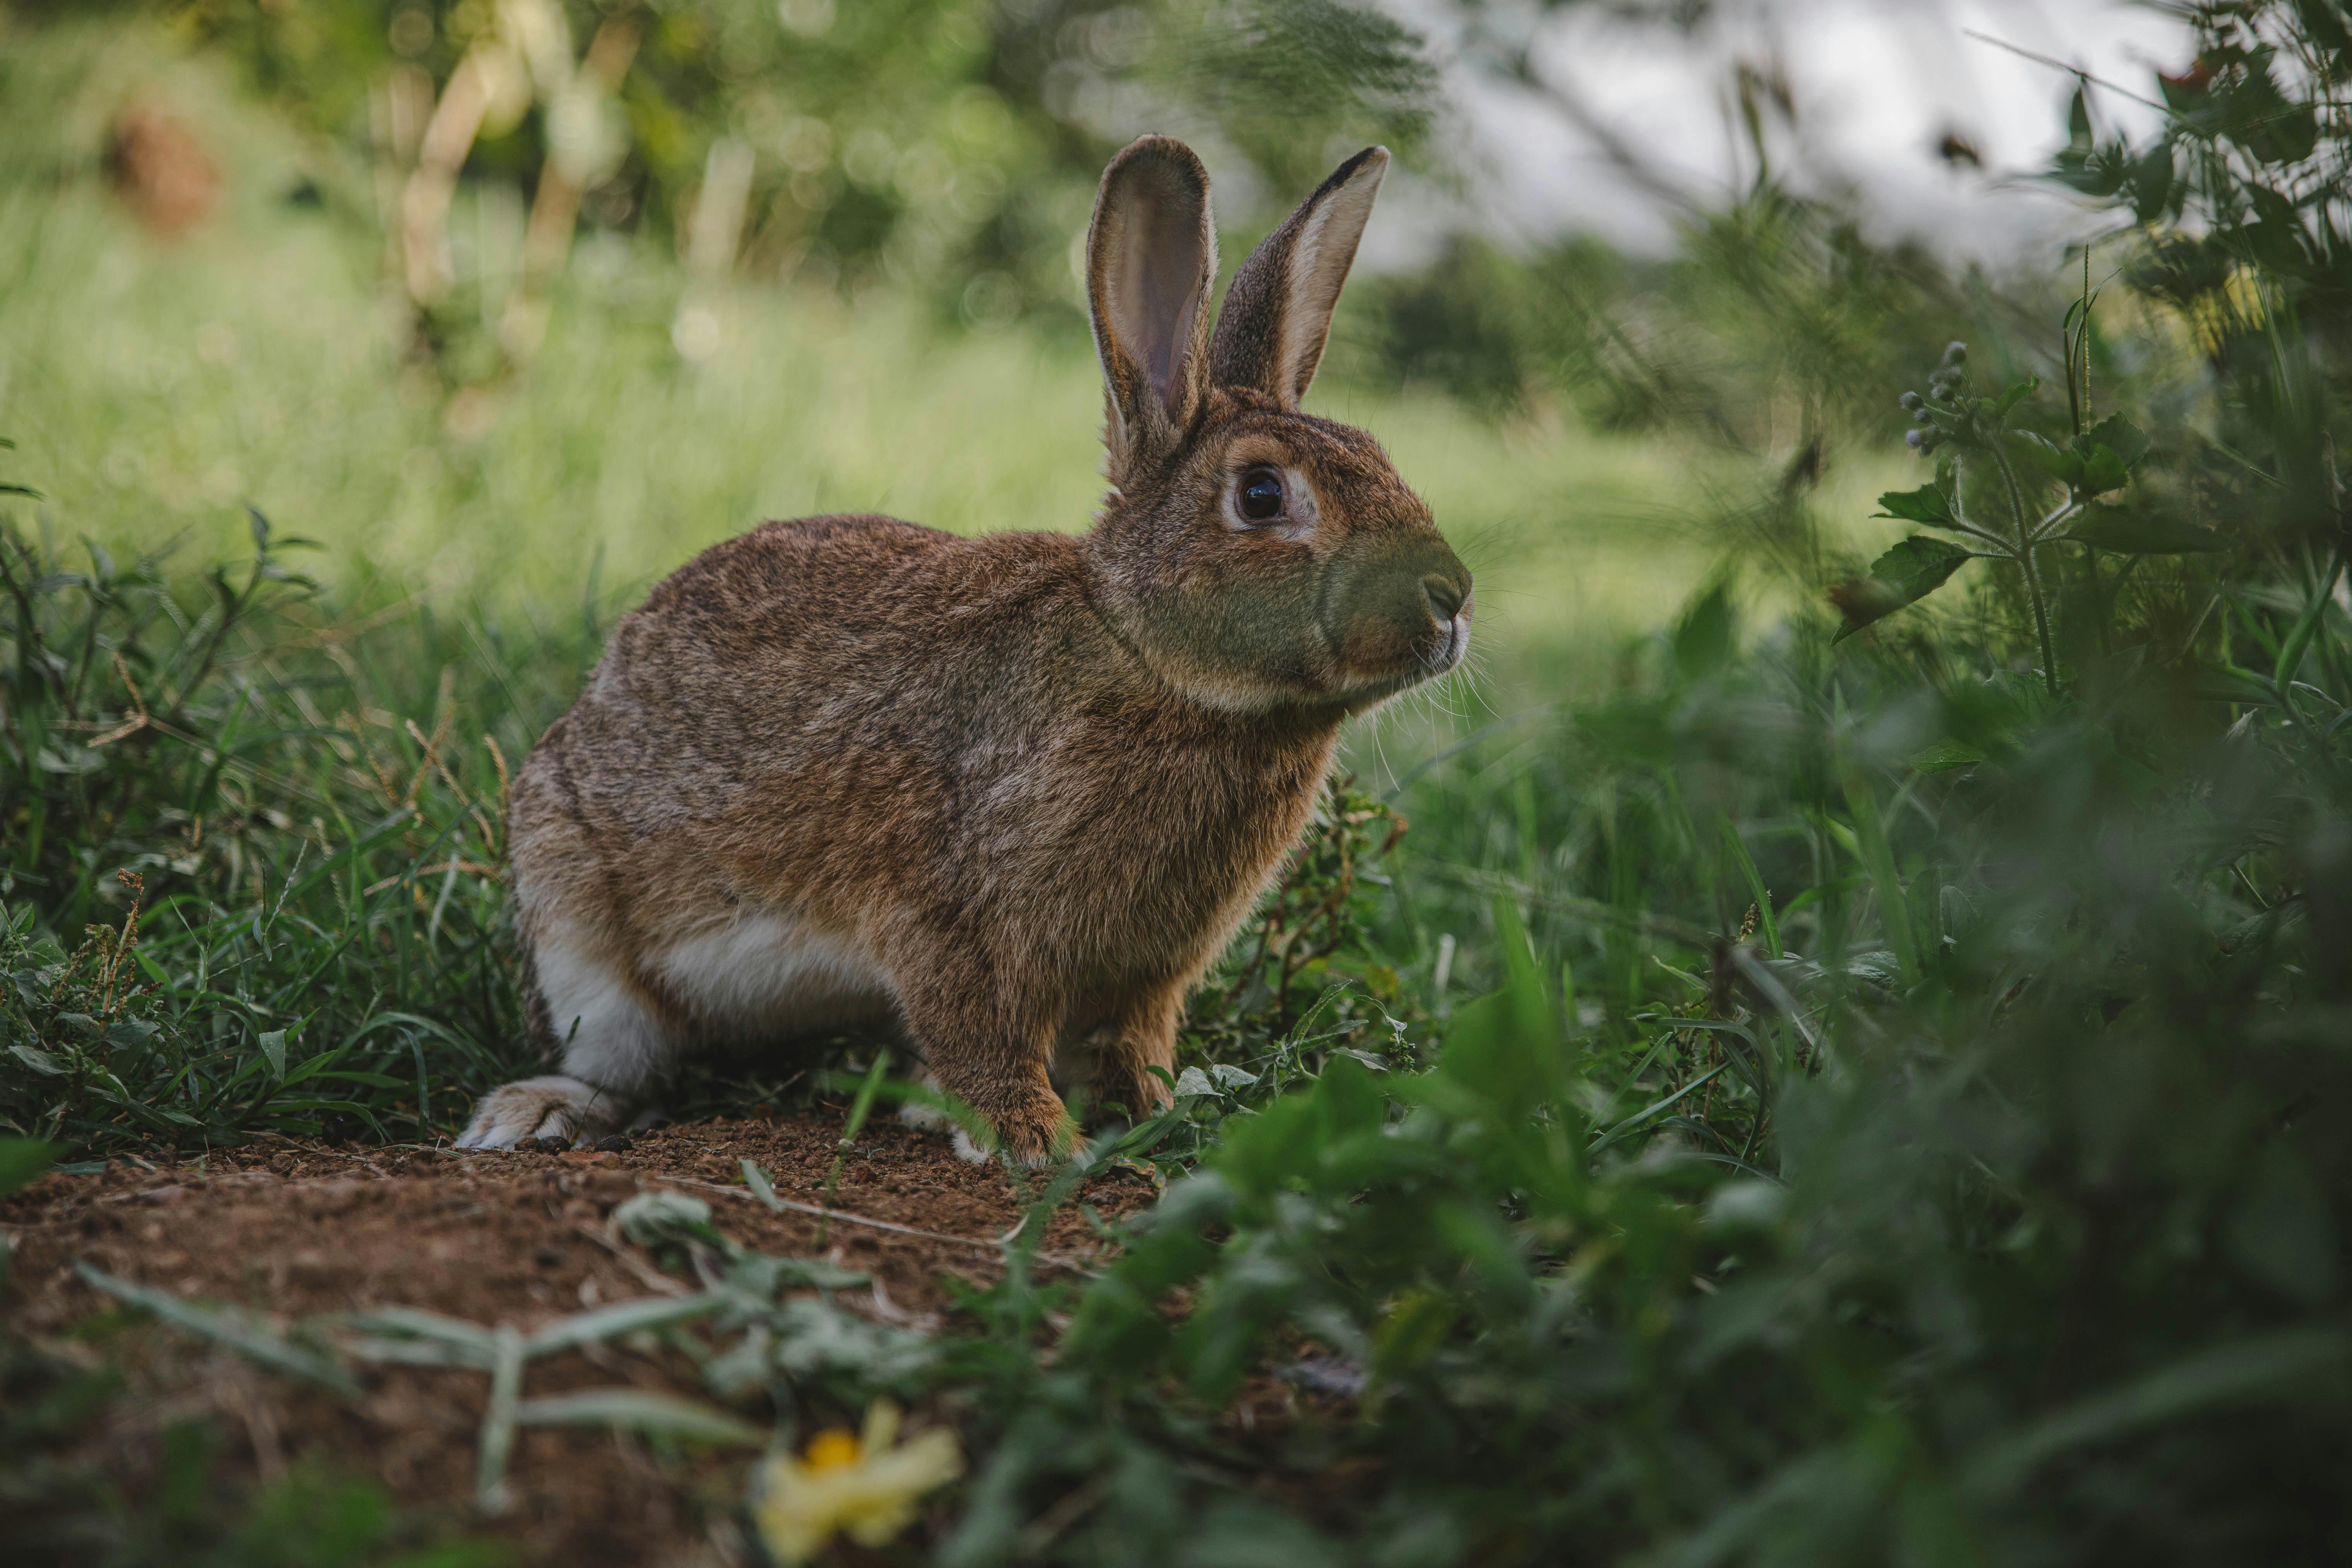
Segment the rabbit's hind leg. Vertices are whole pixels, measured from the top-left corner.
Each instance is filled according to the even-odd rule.
[[[1092,1065],[1095,1102],[1106,1109],[1116,1106],[1129,1121],[1140,1121],[1159,1113],[1172,1100],[1169,1084],[1159,1073],[1173,1074],[1177,1035],[1181,1017],[1185,983],[1181,979],[1141,984],[1121,1002],[1113,1019],[1089,1039],[1097,1055]]]
[[[561,1074],[519,1080],[485,1094],[457,1146],[462,1149],[506,1149],[529,1137],[584,1141],[613,1132],[628,1124],[643,1098],[675,1056],[669,1033],[626,976],[556,942],[542,941],[532,953],[532,978],[551,1031],[562,1048]]]

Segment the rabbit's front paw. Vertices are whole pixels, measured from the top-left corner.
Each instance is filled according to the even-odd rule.
[[[1040,1169],[1067,1155],[1076,1136],[1076,1127],[1059,1097],[1048,1093],[1012,1110],[990,1111],[988,1119],[995,1130],[1000,1149],[1028,1169]],[[969,1142],[959,1132],[959,1155],[971,1158],[961,1144]]]
[[[570,1077],[550,1076],[511,1082],[482,1097],[470,1123],[457,1143],[457,1149],[509,1149],[524,1138],[559,1138],[577,1142],[614,1131],[626,1117],[629,1106],[609,1091]]]

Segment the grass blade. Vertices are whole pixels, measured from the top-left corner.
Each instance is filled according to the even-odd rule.
[[[226,1311],[200,1307],[107,1274],[86,1262],[77,1261],[74,1268],[93,1288],[137,1308],[174,1327],[232,1350],[262,1367],[321,1386],[346,1397],[355,1397],[359,1391],[349,1373],[336,1363]]]
[[[514,1411],[518,1423],[529,1426],[610,1426],[657,1436],[722,1446],[763,1447],[767,1436],[758,1429],[718,1409],[635,1388],[614,1387],[589,1390],[522,1403]]]
[[[1920,960],[1906,894],[1874,793],[1866,780],[1850,772],[1845,782],[1845,794],[1853,817],[1857,847],[1878,897],[1881,918],[1906,989],[1917,985],[1921,977]]]
[[[509,1325],[501,1325],[494,1331],[495,1353],[489,1398],[478,1440],[477,1479],[478,1505],[486,1514],[499,1515],[509,1510],[513,1498],[506,1478],[514,1436],[524,1355],[522,1335]]]
[[[533,1358],[587,1343],[604,1341],[710,1314],[727,1304],[724,1298],[713,1292],[682,1298],[652,1297],[621,1303],[566,1318],[536,1331],[524,1342],[523,1355]]]
[[[1764,938],[1769,956],[1777,959],[1782,955],[1778,921],[1773,909],[1771,896],[1736,826],[1727,816],[1722,820],[1722,836],[1748,887],[1759,915],[1759,933]]]
[[[777,1197],[771,1179],[761,1167],[749,1157],[740,1159],[740,1165],[745,1184],[758,1199],[770,1209],[782,1212],[783,1205]]]
[[[496,1339],[492,1331],[470,1322],[417,1309],[387,1306],[341,1318],[337,1324],[372,1337],[350,1345],[353,1352],[373,1359],[414,1364],[444,1364],[490,1370],[496,1363]],[[403,1336],[398,1340],[384,1339],[385,1335]]]

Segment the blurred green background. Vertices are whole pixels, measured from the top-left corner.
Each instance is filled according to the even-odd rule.
[[[416,595],[530,616],[620,607],[694,552],[764,518],[833,510],[886,511],[957,531],[1085,526],[1099,495],[1099,389],[1072,261],[1101,164],[1122,139],[1096,129],[1118,94],[1142,95],[1211,156],[1229,267],[1346,150],[1384,138],[1433,189],[1450,178],[1427,133],[1443,104],[1417,37],[1375,14],[1318,0],[1237,6],[697,0],[657,5],[389,1],[205,4],[2,8],[6,106],[0,139],[0,426],[60,514],[120,552],[174,542],[197,564],[242,548],[247,503],[329,552],[310,567],[356,604]],[[1858,555],[1881,539],[1864,504],[1898,470],[1889,428],[1855,447],[1835,410],[1800,410],[1784,360],[1808,327],[1766,342],[1704,296],[1725,281],[1703,256],[1642,265],[1575,243],[1520,255],[1456,237],[1431,263],[1357,279],[1311,407],[1376,432],[1481,577],[1480,679],[1446,706],[1511,705],[1534,660],[1549,681],[1665,616],[1709,571],[1754,484],[1826,437],[1839,455],[1819,509]],[[1608,363],[1609,344],[1633,307],[1675,310],[1680,340],[1637,368]],[[1804,274],[1812,263],[1747,236],[1748,259]],[[1691,396],[1657,368],[1678,353],[1709,384]],[[1393,201],[1367,246],[1415,217]]]

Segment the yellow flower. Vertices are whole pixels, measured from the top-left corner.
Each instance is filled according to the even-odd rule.
[[[943,1428],[923,1432],[902,1446],[895,1446],[901,1412],[887,1399],[870,1405],[859,1436],[835,1427],[813,1436],[798,1459],[782,1454],[767,1462],[754,1515],[770,1552],[782,1564],[805,1563],[840,1531],[866,1547],[880,1546],[897,1536],[913,1520],[918,1499],[961,1476],[964,1462],[955,1434]]]

